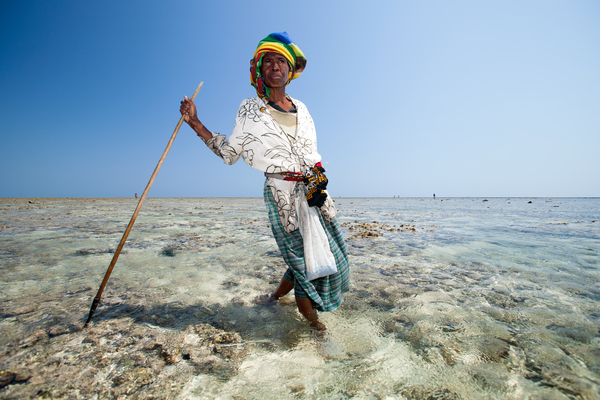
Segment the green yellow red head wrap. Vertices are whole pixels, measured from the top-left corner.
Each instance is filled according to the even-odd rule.
[[[255,88],[260,98],[269,97],[270,89],[265,85],[260,71],[264,54],[268,52],[275,52],[283,55],[288,61],[290,68],[288,83],[292,80],[300,76],[306,65],[307,60],[298,46],[293,43],[286,32],[280,33],[273,33],[268,36],[259,42],[258,46],[251,61],[250,73],[251,83]]]

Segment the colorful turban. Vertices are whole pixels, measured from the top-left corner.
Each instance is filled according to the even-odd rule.
[[[306,65],[307,60],[299,47],[292,42],[286,31],[279,33],[273,33],[260,41],[253,57],[250,62],[251,65],[250,72],[251,83],[255,88],[259,96],[268,98],[270,94],[270,89],[264,83],[260,70],[262,63],[262,59],[265,53],[270,52],[275,52],[283,55],[288,61],[290,68],[289,78],[286,84],[300,76]]]

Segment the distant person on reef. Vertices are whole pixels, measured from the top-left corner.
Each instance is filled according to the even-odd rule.
[[[135,193],[135,197],[137,200],[138,196],[137,193]]]
[[[290,81],[299,77],[306,66],[306,59],[302,51],[292,42],[287,33],[272,33],[260,42],[250,62],[250,80],[258,95],[243,101],[237,113],[233,132],[230,137],[211,132],[199,121],[194,103],[186,97],[181,103],[180,111],[188,124],[214,153],[228,164],[234,164],[241,156],[247,164],[265,174],[264,199],[268,209],[271,228],[288,268],[275,292],[262,296],[260,300],[274,302],[294,289],[297,306],[313,327],[323,331],[327,327],[319,321],[317,311],[334,311],[342,302],[343,293],[349,290],[349,268],[346,246],[339,226],[335,218],[336,212],[333,201],[325,189],[328,182],[321,164],[321,156],[317,151],[316,133],[313,121],[305,105],[286,94],[286,88]],[[313,269],[329,269],[327,275],[315,278],[309,275]]]

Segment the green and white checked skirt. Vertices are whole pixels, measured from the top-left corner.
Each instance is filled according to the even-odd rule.
[[[332,275],[310,281],[306,281],[306,269],[303,250],[303,239],[298,229],[290,233],[285,232],[281,223],[277,207],[270,188],[265,183],[264,192],[264,198],[268,211],[272,231],[284,259],[289,268],[284,277],[289,280],[294,282],[294,290],[296,298],[310,298],[318,311],[332,311],[339,307],[343,300],[343,293],[349,291],[349,266],[346,246],[339,225],[335,219],[330,223],[319,214],[320,219],[328,238],[330,247],[336,261],[338,272]]]

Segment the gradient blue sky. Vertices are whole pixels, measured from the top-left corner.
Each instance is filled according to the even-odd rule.
[[[256,94],[249,83],[249,60],[259,40],[271,32],[286,30],[307,56],[308,66],[300,78],[289,85],[288,93],[306,104],[315,120],[321,153],[329,176],[332,196],[524,196],[600,196],[600,1],[317,1],[260,3],[245,1],[40,1],[4,0],[0,2],[0,197],[126,197],[143,191],[179,119],[178,104],[184,94],[190,96],[200,81],[205,83],[196,101],[200,117],[210,130],[230,134],[239,102]],[[180,197],[262,196],[263,175],[242,162],[226,167],[184,124],[150,192],[149,196]]]

